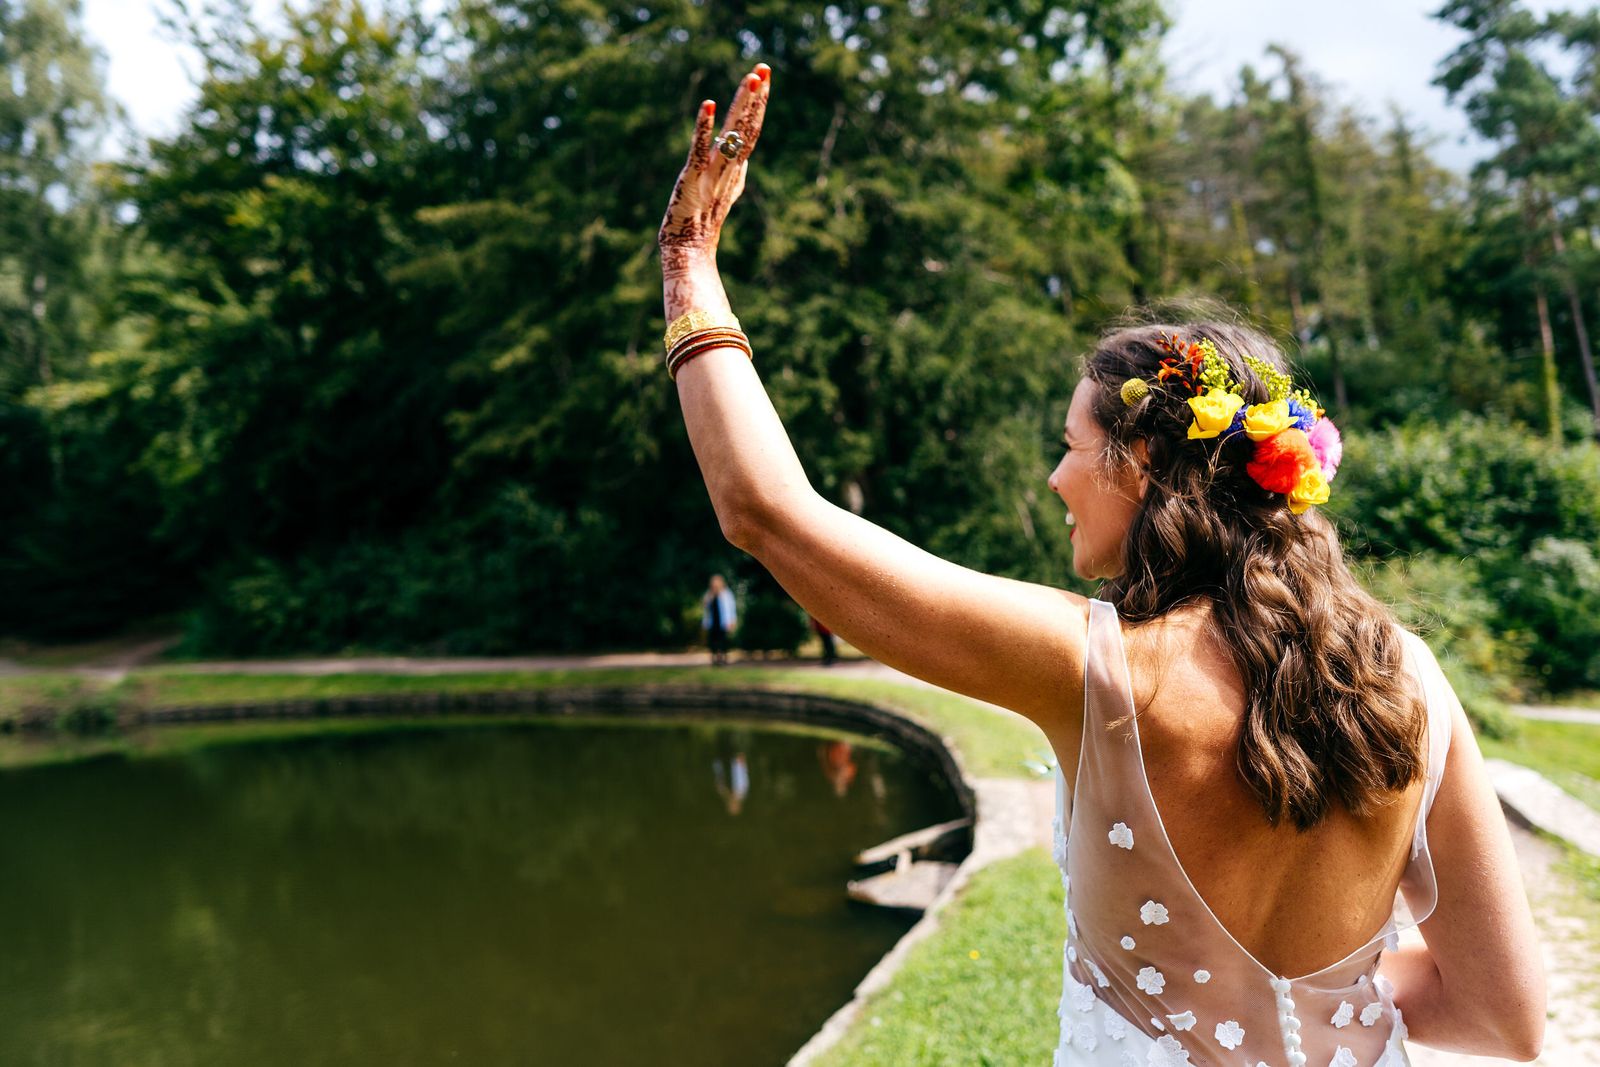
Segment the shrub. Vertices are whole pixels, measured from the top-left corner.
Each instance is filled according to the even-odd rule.
[[[748,651],[796,653],[808,636],[809,629],[806,615],[771,578],[764,576],[749,583],[739,628],[738,641],[740,647]]]
[[[1471,720],[1479,730],[1490,736],[1503,737],[1514,731],[1514,722],[1506,702],[1519,699],[1526,670],[1528,635],[1497,630],[1497,606],[1484,591],[1478,569],[1472,562],[1434,555],[1357,564],[1356,570],[1365,587],[1393,610],[1402,623],[1427,641]]]
[[[1536,541],[1525,558],[1511,561],[1504,571],[1503,591],[1508,602],[1516,606],[1517,621],[1532,633],[1538,653],[1535,664],[1541,683],[1550,690],[1600,686],[1600,559],[1592,543],[1550,537]]]
[[[1600,448],[1589,442],[1562,449],[1514,424],[1465,415],[1441,424],[1413,424],[1370,435],[1351,435],[1331,510],[1341,524],[1352,552],[1384,559],[1417,552],[1444,560],[1471,560],[1467,574],[1478,595],[1447,574],[1445,562],[1410,576],[1411,588],[1420,589],[1419,581],[1441,580],[1447,597],[1475,600],[1478,622],[1494,638],[1468,657],[1493,692],[1515,665],[1549,691],[1600,683],[1594,640],[1600,632],[1600,587],[1594,546],[1600,542]],[[1491,650],[1495,665],[1484,660],[1483,650]],[[1440,622],[1452,630],[1454,614]]]

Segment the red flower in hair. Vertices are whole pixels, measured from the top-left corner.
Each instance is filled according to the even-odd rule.
[[[1253,458],[1247,465],[1247,472],[1262,488],[1275,493],[1290,493],[1306,472],[1321,466],[1305,432],[1297,428],[1288,428],[1271,437],[1257,443]]]

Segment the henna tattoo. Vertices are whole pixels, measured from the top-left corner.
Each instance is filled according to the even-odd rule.
[[[740,83],[723,132],[736,131],[744,141],[735,159],[729,160],[713,148],[715,103],[706,100],[699,110],[688,159],[674,187],[657,235],[666,277],[687,277],[698,265],[698,259],[708,259],[713,265],[723,223],[744,189],[749,157],[759,136],[765,114],[769,71],[763,63]],[[668,307],[674,302],[668,293]]]

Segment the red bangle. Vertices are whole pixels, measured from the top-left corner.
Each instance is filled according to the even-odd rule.
[[[748,339],[742,331],[733,328],[719,327],[695,331],[679,340],[667,355],[666,364],[669,376],[675,379],[678,368],[690,359],[713,348],[724,347],[737,348],[753,359],[753,355]]]

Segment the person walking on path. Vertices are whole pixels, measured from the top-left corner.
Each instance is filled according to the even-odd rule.
[[[1066,894],[1056,1067],[1267,1064],[1271,1067],[1406,1067],[1406,1040],[1458,1052],[1534,1060],[1543,1045],[1547,993],[1539,946],[1511,838],[1469,721],[1428,646],[1355,581],[1333,523],[1321,513],[1342,455],[1339,433],[1271,339],[1226,310],[1149,312],[1114,326],[1083,356],[1063,424],[1062,459],[1044,481],[1061,504],[1075,573],[1098,584],[1096,597],[958,567],[823,498],[812,486],[767,393],[716,267],[720,230],[743,189],[772,91],[772,71],[763,63],[743,78],[718,136],[714,101],[705,101],[658,234],[667,327],[665,353],[695,457],[725,538],[758,560],[805,610],[866,655],[928,682],[1021,713],[1043,729],[1058,759],[1055,853]],[[1423,940],[1400,945],[1397,934],[1415,922]],[[1414,918],[1396,921],[1397,892]]]
[[[737,626],[737,615],[734,595],[720,574],[713,574],[710,579],[709,587],[702,599],[702,626],[712,658],[712,666],[725,665],[728,661],[729,637]]]

